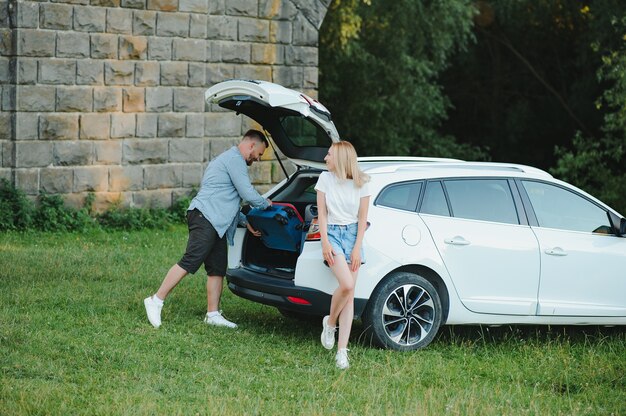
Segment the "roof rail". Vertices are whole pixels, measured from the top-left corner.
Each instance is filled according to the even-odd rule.
[[[552,175],[548,172],[535,167],[525,165],[509,163],[491,162],[465,162],[461,163],[446,163],[428,164],[427,169],[439,169],[443,168],[450,169],[478,170],[505,171],[528,173],[552,178]],[[425,166],[401,165],[403,166],[398,166],[398,170],[408,170],[423,169],[427,167]]]

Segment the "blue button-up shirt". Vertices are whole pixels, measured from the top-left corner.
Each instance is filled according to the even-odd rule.
[[[210,222],[221,238],[226,234],[229,244],[233,245],[233,239],[238,222],[246,219],[240,212],[240,205],[242,200],[249,202],[253,207],[265,209],[269,206],[269,202],[255,190],[250,181],[246,162],[238,147],[234,146],[210,162],[204,173],[199,192],[192,200],[188,210],[198,209]]]

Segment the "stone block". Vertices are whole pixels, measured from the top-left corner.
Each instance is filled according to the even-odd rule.
[[[15,186],[26,194],[29,195],[37,195],[39,192],[39,169],[35,168],[36,169],[15,169]]]
[[[39,23],[39,3],[33,2],[17,2],[13,4],[17,8],[17,12],[10,14],[12,28],[37,28]],[[1,15],[3,11],[0,11]],[[9,27],[8,25],[4,27]]]
[[[193,38],[197,38],[206,39],[207,37],[207,26],[208,18],[206,15],[196,14],[192,14],[190,17],[190,29],[189,36]]]
[[[318,48],[314,47],[294,46],[285,46],[285,62],[287,65],[298,66],[318,66]]]
[[[156,12],[152,11],[137,11],[133,13],[133,34],[136,35],[150,36],[155,34],[156,22]]]
[[[111,114],[111,138],[126,138],[135,136],[136,122],[135,114]]]
[[[207,64],[206,69],[206,85],[210,86],[219,82],[230,79],[234,78],[234,65],[222,64]]]
[[[201,163],[203,160],[203,139],[175,139],[170,141],[169,146],[169,163],[189,163],[194,162]]]
[[[54,168],[49,168],[41,169],[40,174],[40,185],[41,191],[52,194],[69,193],[73,191],[73,174],[74,176],[73,168],[56,167]]]
[[[37,141],[23,141],[15,143],[15,167],[20,168],[47,167],[52,163],[52,143],[49,142],[36,140]]]
[[[279,20],[285,20],[289,21],[293,20],[298,13],[298,8],[292,1],[276,0],[259,0],[259,17],[268,19]]]
[[[250,62],[250,50],[251,44],[231,43],[222,42],[218,44],[214,44],[214,46],[219,46],[219,58],[215,59],[223,62],[241,64]],[[217,52],[216,48],[213,50]]]
[[[70,30],[72,28],[73,12],[73,7],[69,5],[50,3],[43,3],[40,7],[39,18],[40,16],[40,29]]]
[[[186,117],[186,137],[204,137],[204,114],[188,114]]]
[[[73,192],[100,192],[108,190],[108,167],[104,166],[93,166],[91,167],[78,167],[74,169],[74,173]]]
[[[13,70],[11,66],[11,62],[9,58],[1,57],[0,58],[0,84],[4,84],[9,82]]]
[[[55,87],[52,86],[38,85],[33,86],[29,85],[27,86],[17,86],[16,91],[16,105],[17,111],[32,112],[45,111],[54,111],[55,107]]]
[[[109,209],[113,206],[124,208],[130,207],[132,195],[130,193],[118,192],[94,192],[95,198],[92,206],[92,210],[97,213],[103,212]]]
[[[88,59],[86,60],[78,60],[76,63],[77,66],[76,71],[76,84],[81,85],[102,85],[104,82],[104,70],[103,63],[99,60],[94,60]]]
[[[121,141],[117,140],[108,140],[94,143],[94,164],[109,165],[113,164],[117,165],[121,164],[122,158],[122,145]]]
[[[130,112],[145,112],[145,90],[142,88],[123,88],[123,112],[129,113]]]
[[[171,192],[168,188],[168,190],[155,190],[141,191],[133,192],[132,201],[132,205],[136,207],[151,208],[166,208],[171,206],[172,200]]]
[[[272,70],[270,66],[266,65],[239,65],[235,67],[235,78],[240,79],[255,79],[262,80],[271,81],[272,77]]]
[[[143,167],[139,166],[127,165],[125,166],[111,166],[109,169],[109,191],[137,191],[143,189]]]
[[[207,139],[209,142],[205,141],[204,152],[205,150],[204,160],[207,161],[213,160],[215,158],[225,151],[238,144],[240,140],[240,137],[234,137],[232,138],[215,138]]]
[[[311,89],[317,89],[319,86],[318,78],[319,76],[319,72],[317,67],[308,67],[303,69],[303,84],[304,88]]]
[[[272,166],[270,162],[261,162],[255,163],[249,168],[249,174],[252,184],[270,184],[272,179],[272,175],[271,168]]]
[[[21,57],[17,63],[17,76],[16,78],[17,84],[37,84],[38,68],[38,64],[37,59],[31,58]]]
[[[58,87],[56,93],[56,112],[91,112],[93,104],[93,95],[92,88],[88,87]]]
[[[145,0],[122,0],[121,3],[121,7],[125,8],[138,9],[144,9],[146,5],[145,4]]]
[[[184,114],[160,114],[158,117],[158,128],[157,137],[184,137],[185,135],[186,119]]]
[[[207,14],[209,10],[209,0],[179,0],[179,5],[178,10],[182,12],[190,12],[194,13]]]
[[[122,155],[124,165],[125,164],[158,164],[165,163],[168,159],[168,139],[136,139],[134,140],[125,140],[123,144]]]
[[[311,22],[314,27],[319,30],[325,16],[328,8],[328,4],[324,4],[324,2],[319,0],[300,0],[298,6],[299,9],[302,15],[307,21]]]
[[[39,119],[40,124],[39,129],[41,139],[58,140],[74,140],[78,139],[78,114],[42,114]]]
[[[74,11],[74,30],[85,32],[104,32],[106,27],[106,9],[95,7],[76,7]]]
[[[186,61],[197,61],[204,62],[206,59],[206,43],[204,40],[186,39],[173,39],[173,60]]]
[[[117,59],[118,55],[118,38],[116,35],[106,34],[92,34],[91,37],[91,57],[95,59]]]
[[[137,114],[137,127],[136,136],[140,138],[152,138],[157,136],[157,130],[158,114],[149,114],[143,113],[141,114]]]
[[[17,51],[19,56],[27,56],[50,57],[54,56],[56,43],[56,34],[52,31],[40,31],[36,29],[24,29],[18,31],[17,38]],[[10,32],[7,32],[9,35],[10,40]]]
[[[19,141],[20,140],[31,140],[38,139],[39,135],[38,114],[19,112],[15,114],[15,139]]]
[[[269,21],[250,18],[240,18],[238,21],[238,40],[244,42],[269,42],[269,28],[270,26]]]
[[[183,171],[183,187],[188,188],[196,187],[197,188],[200,186],[203,174],[203,167],[202,163],[195,163],[193,164],[185,164]],[[187,196],[187,192],[185,195],[178,196],[175,200],[182,196]]]
[[[119,7],[120,5],[120,0],[91,0],[90,3],[91,6],[110,7]]]
[[[226,15],[245,16],[254,17],[258,15],[258,0],[228,0],[226,3]]]
[[[79,129],[79,138],[83,140],[102,140],[110,138],[110,115],[106,113],[102,114],[96,113],[94,114],[81,114],[79,121],[80,126]]]
[[[237,40],[237,19],[229,16],[209,16],[207,20],[207,38],[214,40],[228,40],[233,41]]]
[[[2,111],[15,111],[16,107],[16,87],[13,85],[1,85],[2,91],[2,95],[1,99],[2,103]]]
[[[135,66],[135,86],[158,86],[160,81],[160,65],[158,62],[150,61],[148,62],[137,62]]]
[[[293,21],[292,42],[293,45],[302,46],[318,46],[318,29],[314,26],[305,18],[301,14]]]
[[[148,39],[148,56],[150,60],[170,60],[172,56],[172,40],[169,38],[163,38],[153,37]]]
[[[186,86],[188,82],[188,66],[187,62],[162,62],[160,68],[160,84],[164,86]]]
[[[121,36],[119,40],[119,59],[127,59],[142,60],[146,59],[147,55],[147,38],[142,36]]]
[[[285,64],[285,58],[284,53],[285,47],[281,45],[273,44],[251,44],[251,63],[255,64],[276,65]]]
[[[73,60],[58,59],[60,60],[43,60],[39,62],[39,82],[45,84],[60,84],[71,85],[75,83],[76,75],[76,62]]]
[[[156,10],[170,12],[177,11],[179,0],[147,0],[147,8],[151,10]]]
[[[94,87],[93,110],[95,112],[114,112],[122,110],[122,92],[121,88],[107,87]]]
[[[211,0],[209,3],[209,14],[216,15],[223,15],[225,12],[225,1],[227,0]]]
[[[58,141],[53,144],[53,164],[56,166],[80,166],[93,164],[93,143],[90,141]]]
[[[125,34],[132,34],[132,11],[127,9],[107,9],[106,30],[108,33]]]
[[[105,85],[132,85],[134,81],[134,73],[135,65],[133,62],[117,61],[113,61],[109,62],[105,62],[104,67]]]
[[[179,164],[166,164],[168,165],[156,166],[148,166],[144,167],[144,182],[145,188],[149,190],[153,189],[174,188],[181,187],[183,182],[182,180],[183,174],[183,166]]]
[[[157,19],[156,33],[158,36],[169,37],[187,37],[189,34],[189,14],[183,13],[159,13]]]
[[[205,90],[202,88],[176,88],[174,91],[174,112],[204,112],[204,94]]]
[[[5,112],[0,114],[0,140],[12,140],[13,125],[12,127],[13,118],[18,115],[13,116],[11,113]],[[1,149],[0,150],[0,161],[2,160]]]
[[[220,136],[239,136],[241,131],[241,117],[228,112],[229,113],[209,113],[205,114],[205,136],[213,137]]]
[[[271,43],[286,44],[290,44],[292,41],[292,25],[290,21],[271,21],[270,24],[269,40]]]
[[[188,85],[191,87],[206,87],[206,65],[203,63],[189,63],[189,74]]]
[[[151,112],[163,112],[172,111],[173,92],[172,88],[160,87],[155,88],[146,88],[146,111]]]
[[[272,76],[273,82],[284,86],[288,88],[301,88],[303,83],[303,70],[301,67],[297,67],[275,66],[272,70]]]

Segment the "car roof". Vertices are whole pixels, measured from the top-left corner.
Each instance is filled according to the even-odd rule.
[[[545,171],[537,168],[525,165],[508,163],[488,162],[476,162],[439,160],[431,161],[426,160],[424,161],[402,161],[382,163],[361,164],[363,170],[370,174],[386,174],[392,173],[399,175],[410,177],[410,176],[422,178],[433,177],[454,177],[477,176],[515,176],[545,178],[553,178],[552,175]]]

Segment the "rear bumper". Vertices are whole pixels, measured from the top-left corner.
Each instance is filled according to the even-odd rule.
[[[309,288],[296,286],[292,280],[273,277],[265,274],[240,267],[235,269],[228,269],[226,276],[228,283],[228,288],[236,295],[252,301],[304,314],[323,316],[329,313],[332,296],[324,292]],[[366,303],[365,299],[355,299],[355,318],[360,317]],[[305,305],[290,301],[287,297],[293,297],[304,299],[311,304]]]

